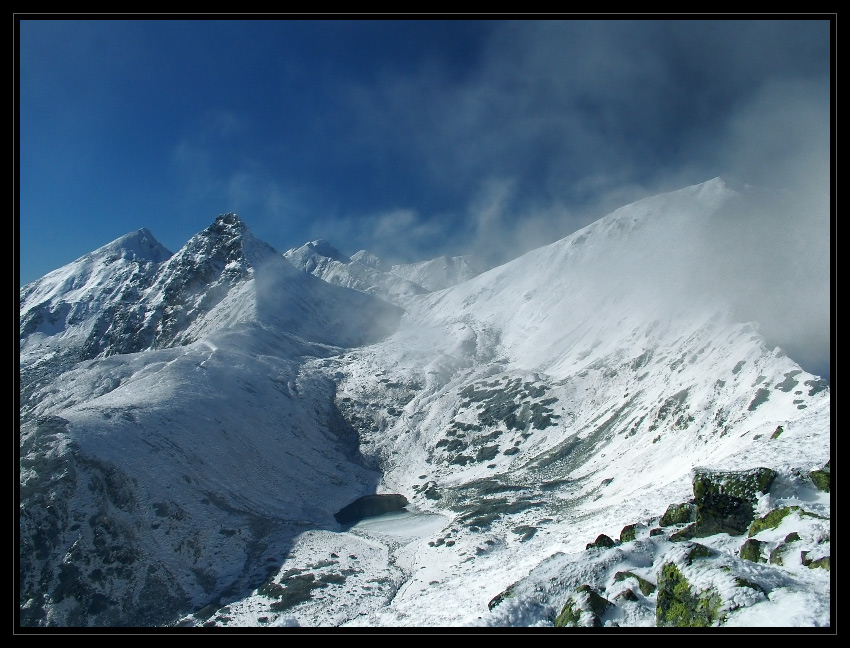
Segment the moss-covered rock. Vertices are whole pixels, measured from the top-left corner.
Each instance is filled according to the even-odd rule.
[[[661,569],[658,579],[658,591],[656,607],[656,624],[660,627],[708,627],[714,625],[719,619],[719,612],[722,601],[719,595],[712,590],[694,592],[689,583],[674,563],[666,563]]]
[[[575,594],[568,599],[555,621],[555,627],[602,627],[601,617],[612,603],[600,595],[586,583],[578,588]]]
[[[824,492],[830,492],[830,470],[828,462],[827,465],[822,469],[809,472],[809,476],[817,489]]]
[[[616,542],[608,536],[604,534],[600,534],[595,541],[586,545],[586,550],[594,548],[608,548],[616,546]]]
[[[761,556],[763,543],[753,538],[749,538],[742,545],[739,552],[741,558],[753,562],[763,562]]]
[[[763,467],[741,471],[730,471],[726,472],[703,469],[695,469],[693,483],[693,491],[697,507],[706,496],[714,494],[731,496],[755,503],[761,494],[768,492],[776,477],[776,472],[769,468]]]
[[[768,560],[769,563],[781,566],[784,564],[784,556],[789,553],[791,544],[801,539],[797,532],[791,532],[785,537],[784,541],[771,550]]]
[[[715,553],[713,549],[699,543],[692,543],[686,556],[687,564],[691,564],[695,559],[712,557]]]
[[[622,571],[616,573],[614,578],[615,582],[620,582],[630,578],[632,578],[636,580],[641,591],[644,596],[649,596],[656,590],[656,586],[649,581],[630,571]]]
[[[784,519],[790,514],[795,511],[801,510],[799,506],[786,506],[771,511],[765,515],[753,521],[749,528],[748,534],[750,538],[755,535],[764,530],[778,527]]]
[[[516,582],[491,599],[488,603],[488,610],[492,610],[501,603],[505,600],[514,596],[515,586],[516,588]]]
[[[631,524],[626,526],[621,530],[619,539],[620,543],[630,542],[636,539],[636,524]]]
[[[695,508],[693,503],[671,504],[659,520],[659,526],[663,527],[689,523],[694,519]]]
[[[758,468],[743,471],[723,472],[698,469],[694,473],[693,488],[696,516],[695,526],[691,531],[692,537],[704,537],[720,533],[727,533],[731,535],[740,535],[745,533],[753,520],[755,503],[761,495],[768,492],[776,476],[776,472],[768,468]]]
[[[581,616],[581,610],[578,609],[576,601],[571,597],[570,597],[555,620],[555,627],[577,627]]]
[[[696,537],[696,524],[691,524],[673,533],[669,537],[670,542],[679,542],[689,540]]]

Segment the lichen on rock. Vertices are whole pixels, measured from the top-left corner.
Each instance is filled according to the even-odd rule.
[[[555,627],[602,627],[602,616],[612,603],[600,595],[589,585],[585,584],[577,588],[573,596],[569,597],[555,621]]]
[[[656,624],[660,627],[709,627],[718,622],[720,616],[719,612],[722,602],[720,596],[711,589],[694,593],[689,582],[673,562],[664,564],[658,576],[658,592],[656,608]]]

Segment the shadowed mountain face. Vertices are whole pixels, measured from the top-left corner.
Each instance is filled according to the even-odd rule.
[[[722,549],[738,534],[829,461],[830,392],[827,383],[763,340],[754,324],[733,321],[721,292],[705,289],[687,241],[737,198],[717,180],[626,206],[578,232],[482,274],[460,277],[438,291],[425,292],[426,277],[444,278],[455,265],[439,259],[417,268],[420,288],[408,290],[364,252],[348,259],[320,240],[284,256],[254,237],[236,214],[224,214],[172,256],[145,229],[122,238],[21,289],[20,619],[24,626],[291,625],[410,625],[414,608],[417,624],[443,626],[521,618],[552,624],[571,594],[577,610],[589,595],[543,587],[555,562],[563,567],[594,538],[609,538],[588,555],[584,579],[613,588],[613,552],[631,556],[614,538],[629,524],[643,543],[668,505],[677,504],[692,537]],[[350,526],[364,518],[404,509],[424,530],[393,537]],[[644,625],[657,599],[645,596],[598,613],[594,621]],[[722,480],[732,474],[771,475],[771,481],[740,492]],[[640,568],[675,552],[675,542],[654,536]],[[739,607],[759,604],[756,595],[735,598]],[[354,278],[370,280],[356,289],[344,285]],[[694,482],[695,474],[725,476]],[[297,269],[290,259],[317,264]],[[800,541],[819,543],[818,531]],[[804,550],[827,552],[822,542]]]
[[[402,511],[409,501],[403,496],[396,494],[388,494],[386,495],[370,495],[359,498],[333,515],[340,524],[353,524],[365,518],[376,517],[391,512]]]

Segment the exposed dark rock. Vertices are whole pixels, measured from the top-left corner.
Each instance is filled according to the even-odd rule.
[[[639,599],[632,589],[628,588],[622,592],[615,597],[615,601],[621,599],[623,599],[634,602],[638,601]]]
[[[516,584],[516,582],[491,599],[488,603],[488,609],[492,610],[502,602],[506,599],[514,597],[514,591]]]
[[[693,537],[704,537],[720,533],[727,533],[731,535],[741,535],[745,533],[753,519],[754,512],[753,505],[748,501],[732,496],[720,494],[710,494],[703,498],[697,508],[697,521],[694,526]]]
[[[767,468],[758,468],[750,470],[733,472],[722,472],[697,469],[693,481],[693,489],[696,512],[696,521],[692,528],[688,530],[689,537],[704,537],[718,533],[727,533],[731,535],[740,535],[746,533],[754,515],[754,505],[761,494],[768,492],[776,476],[775,471]]]
[[[600,534],[595,541],[586,545],[586,549],[597,548],[607,548],[615,546],[616,542],[608,536],[604,534]]]

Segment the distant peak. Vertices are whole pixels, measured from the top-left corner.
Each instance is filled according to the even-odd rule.
[[[355,261],[380,270],[384,270],[386,267],[382,259],[376,255],[365,250],[360,250],[351,256],[351,260]]]
[[[344,255],[326,240],[322,239],[316,239],[305,246],[317,254],[346,264],[350,262],[350,259]]]

